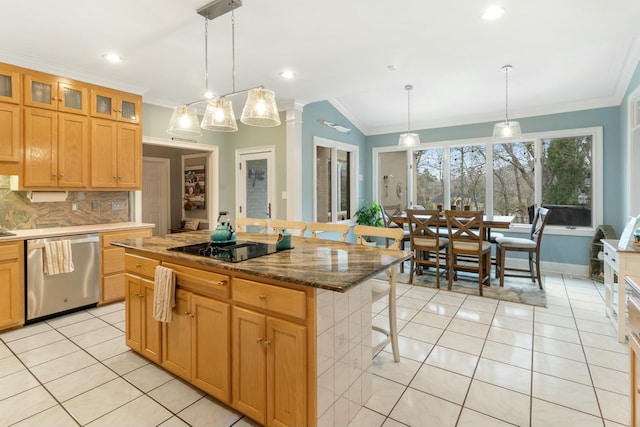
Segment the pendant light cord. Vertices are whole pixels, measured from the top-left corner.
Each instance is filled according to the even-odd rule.
[[[235,84],[236,73],[235,60],[235,20],[234,9],[231,10],[231,15],[232,37],[232,93],[236,93]]]
[[[410,92],[413,88],[413,86],[411,85],[406,85],[405,88],[407,91],[407,101],[408,109],[407,107],[408,113],[408,127],[407,134],[410,134]]]
[[[206,16],[205,17],[205,92],[204,94],[205,98],[209,96],[208,67],[208,20],[209,22],[208,15]]]
[[[508,116],[508,77],[509,71],[508,67],[505,71],[505,115],[507,126],[509,121]]]

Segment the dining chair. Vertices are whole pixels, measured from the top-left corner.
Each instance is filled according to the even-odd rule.
[[[451,290],[454,278],[459,270],[478,273],[479,295],[482,296],[484,283],[490,284],[491,254],[491,243],[484,240],[483,211],[457,211],[447,210],[445,213],[449,239],[448,289]]]
[[[440,219],[438,210],[422,210],[408,209],[406,212],[410,237],[410,246],[412,254],[410,269],[410,278],[409,283],[413,285],[413,279],[414,273],[418,268],[427,267],[431,267],[435,268],[436,276],[436,282],[438,289],[440,286],[440,254],[442,250],[447,250],[449,243],[448,239],[440,236],[439,223]],[[447,260],[447,252],[445,252],[445,265]],[[431,259],[435,256],[435,260]]]
[[[261,218],[235,218],[236,228],[237,231],[249,231],[248,227],[253,227],[253,232],[262,233],[266,232],[267,225],[267,219]],[[259,230],[255,230],[256,227]]]
[[[309,229],[311,233],[311,238],[321,238],[322,233],[336,233],[341,234],[339,238],[334,240],[343,242],[345,241],[350,228],[349,224],[343,223],[332,223],[310,222],[309,225]]]
[[[373,324],[372,329],[385,335],[385,340],[378,344],[373,349],[374,356],[390,342],[395,362],[400,362],[398,342],[398,337],[396,305],[396,282],[397,268],[392,268],[387,271],[389,278],[388,282],[380,279],[371,279],[372,293],[372,303],[384,298],[388,298],[388,308],[389,326],[388,330],[374,325]],[[370,237],[384,238],[392,240],[388,248],[394,250],[399,250],[400,244],[404,234],[403,228],[385,228],[360,225],[354,226],[354,233],[357,239],[357,244],[364,245],[369,245],[365,238]]]
[[[543,289],[540,270],[540,248],[543,231],[550,215],[550,209],[540,207],[537,212],[533,220],[529,239],[509,237],[501,237],[496,239],[497,243],[497,252],[496,273],[500,278],[500,286],[504,286],[504,277],[519,277],[530,278],[534,284],[537,278],[540,289]],[[510,267],[505,266],[506,251],[527,252],[528,254],[529,269]],[[517,273],[506,273],[506,271],[521,272],[528,272],[528,275]]]
[[[398,215],[402,214],[402,210],[400,204],[396,204],[394,205],[382,205],[382,213],[384,226],[388,228],[400,228],[404,229],[404,233],[402,241],[400,243],[400,249],[405,250],[405,242],[410,242],[409,230],[404,228],[404,220],[402,221],[394,220],[394,218],[398,218]],[[385,246],[389,248],[390,239],[385,239]],[[404,263],[400,263],[400,271],[404,273]]]
[[[278,233],[284,230],[289,231],[293,235],[304,237],[304,234],[308,226],[306,222],[302,221],[293,221],[287,220],[273,219],[270,221],[270,225],[274,233]]]

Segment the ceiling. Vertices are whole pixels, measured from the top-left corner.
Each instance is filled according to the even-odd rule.
[[[640,0],[398,0],[245,0],[235,15],[236,90],[262,85],[275,91],[279,106],[328,100],[366,135],[404,131],[407,127],[407,83],[415,86],[411,94],[411,129],[417,129],[501,120],[505,115],[505,80],[500,68],[507,63],[514,66],[509,75],[509,116],[513,118],[600,107],[619,105],[640,57]],[[196,13],[208,0],[66,0],[60,3],[48,0],[13,1],[10,8],[4,8],[0,36],[0,61],[142,94],[144,102],[169,107],[201,99],[204,91],[204,18]],[[209,21],[209,88],[218,95],[232,91],[231,13]],[[500,4],[506,11],[500,20],[486,21],[479,17],[490,4]],[[126,58],[122,64],[109,64],[100,55],[113,51]],[[297,74],[293,80],[283,80],[278,73],[289,68]],[[240,95],[233,98],[237,111],[244,101]]]

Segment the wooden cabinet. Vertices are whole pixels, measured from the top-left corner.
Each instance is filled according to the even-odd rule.
[[[91,187],[102,189],[114,188],[135,189],[141,188],[142,182],[142,173],[141,169],[142,159],[142,144],[139,124],[135,125],[100,119],[91,119]]]
[[[91,116],[99,118],[107,119],[135,124],[139,124],[141,120],[142,101],[140,96],[122,92],[98,88],[91,88]]]
[[[304,425],[307,421],[307,403],[306,367],[307,363],[306,342],[307,331],[306,326],[279,318],[277,314],[294,317],[304,320],[306,316],[306,294],[301,291],[240,279],[233,279],[233,300],[266,311],[262,313],[255,310],[234,306],[232,315],[233,395],[234,407],[262,424],[287,426]]]
[[[125,300],[126,308],[126,344],[140,354],[157,363],[161,363],[161,323],[157,321],[153,318],[154,284],[152,280],[130,274],[126,274],[126,280],[125,284],[126,294]]]
[[[20,72],[19,68],[4,64],[0,64],[0,102],[15,104],[20,104]]]
[[[630,357],[630,401],[631,405],[630,416],[630,427],[640,427],[640,342],[637,334],[631,333],[629,339],[630,349],[629,353]]]
[[[163,349],[162,366],[218,399],[226,403],[231,403],[230,364],[230,304],[228,303],[180,289],[176,293],[176,305],[173,310],[171,322],[164,324],[162,337]],[[187,283],[193,278],[197,282],[206,277],[206,273],[192,278],[188,270],[176,273],[177,286],[183,281]],[[214,276],[211,281],[218,281]]]
[[[24,157],[23,188],[64,188],[83,189],[87,187],[88,181],[88,151],[89,147],[88,132],[88,119],[81,116],[38,109],[26,108],[24,115]]]
[[[101,254],[100,261],[101,265],[100,270],[100,295],[99,304],[104,304],[125,299],[125,252],[124,248],[116,246],[112,246],[111,242],[118,241],[122,241],[128,238],[137,238],[150,237],[152,234],[152,229],[135,229],[100,233],[100,240]],[[154,277],[151,273],[148,277]]]
[[[88,96],[89,86],[81,83],[73,81],[61,77],[40,73],[30,72],[24,74],[24,97],[23,101],[24,105],[58,111],[86,115],[88,114]]]
[[[24,241],[17,241],[15,242],[0,243],[0,330],[16,327],[24,324]]]
[[[0,175],[17,175],[20,173],[21,155],[20,146],[21,148],[20,109],[20,74],[17,68],[2,64],[0,64]]]

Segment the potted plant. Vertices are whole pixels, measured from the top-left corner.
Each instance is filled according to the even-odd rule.
[[[355,213],[356,221],[357,224],[362,225],[378,227],[384,227],[381,207],[376,201],[370,200],[364,200],[363,206],[358,209]],[[366,237],[367,241],[375,243],[371,237]]]

